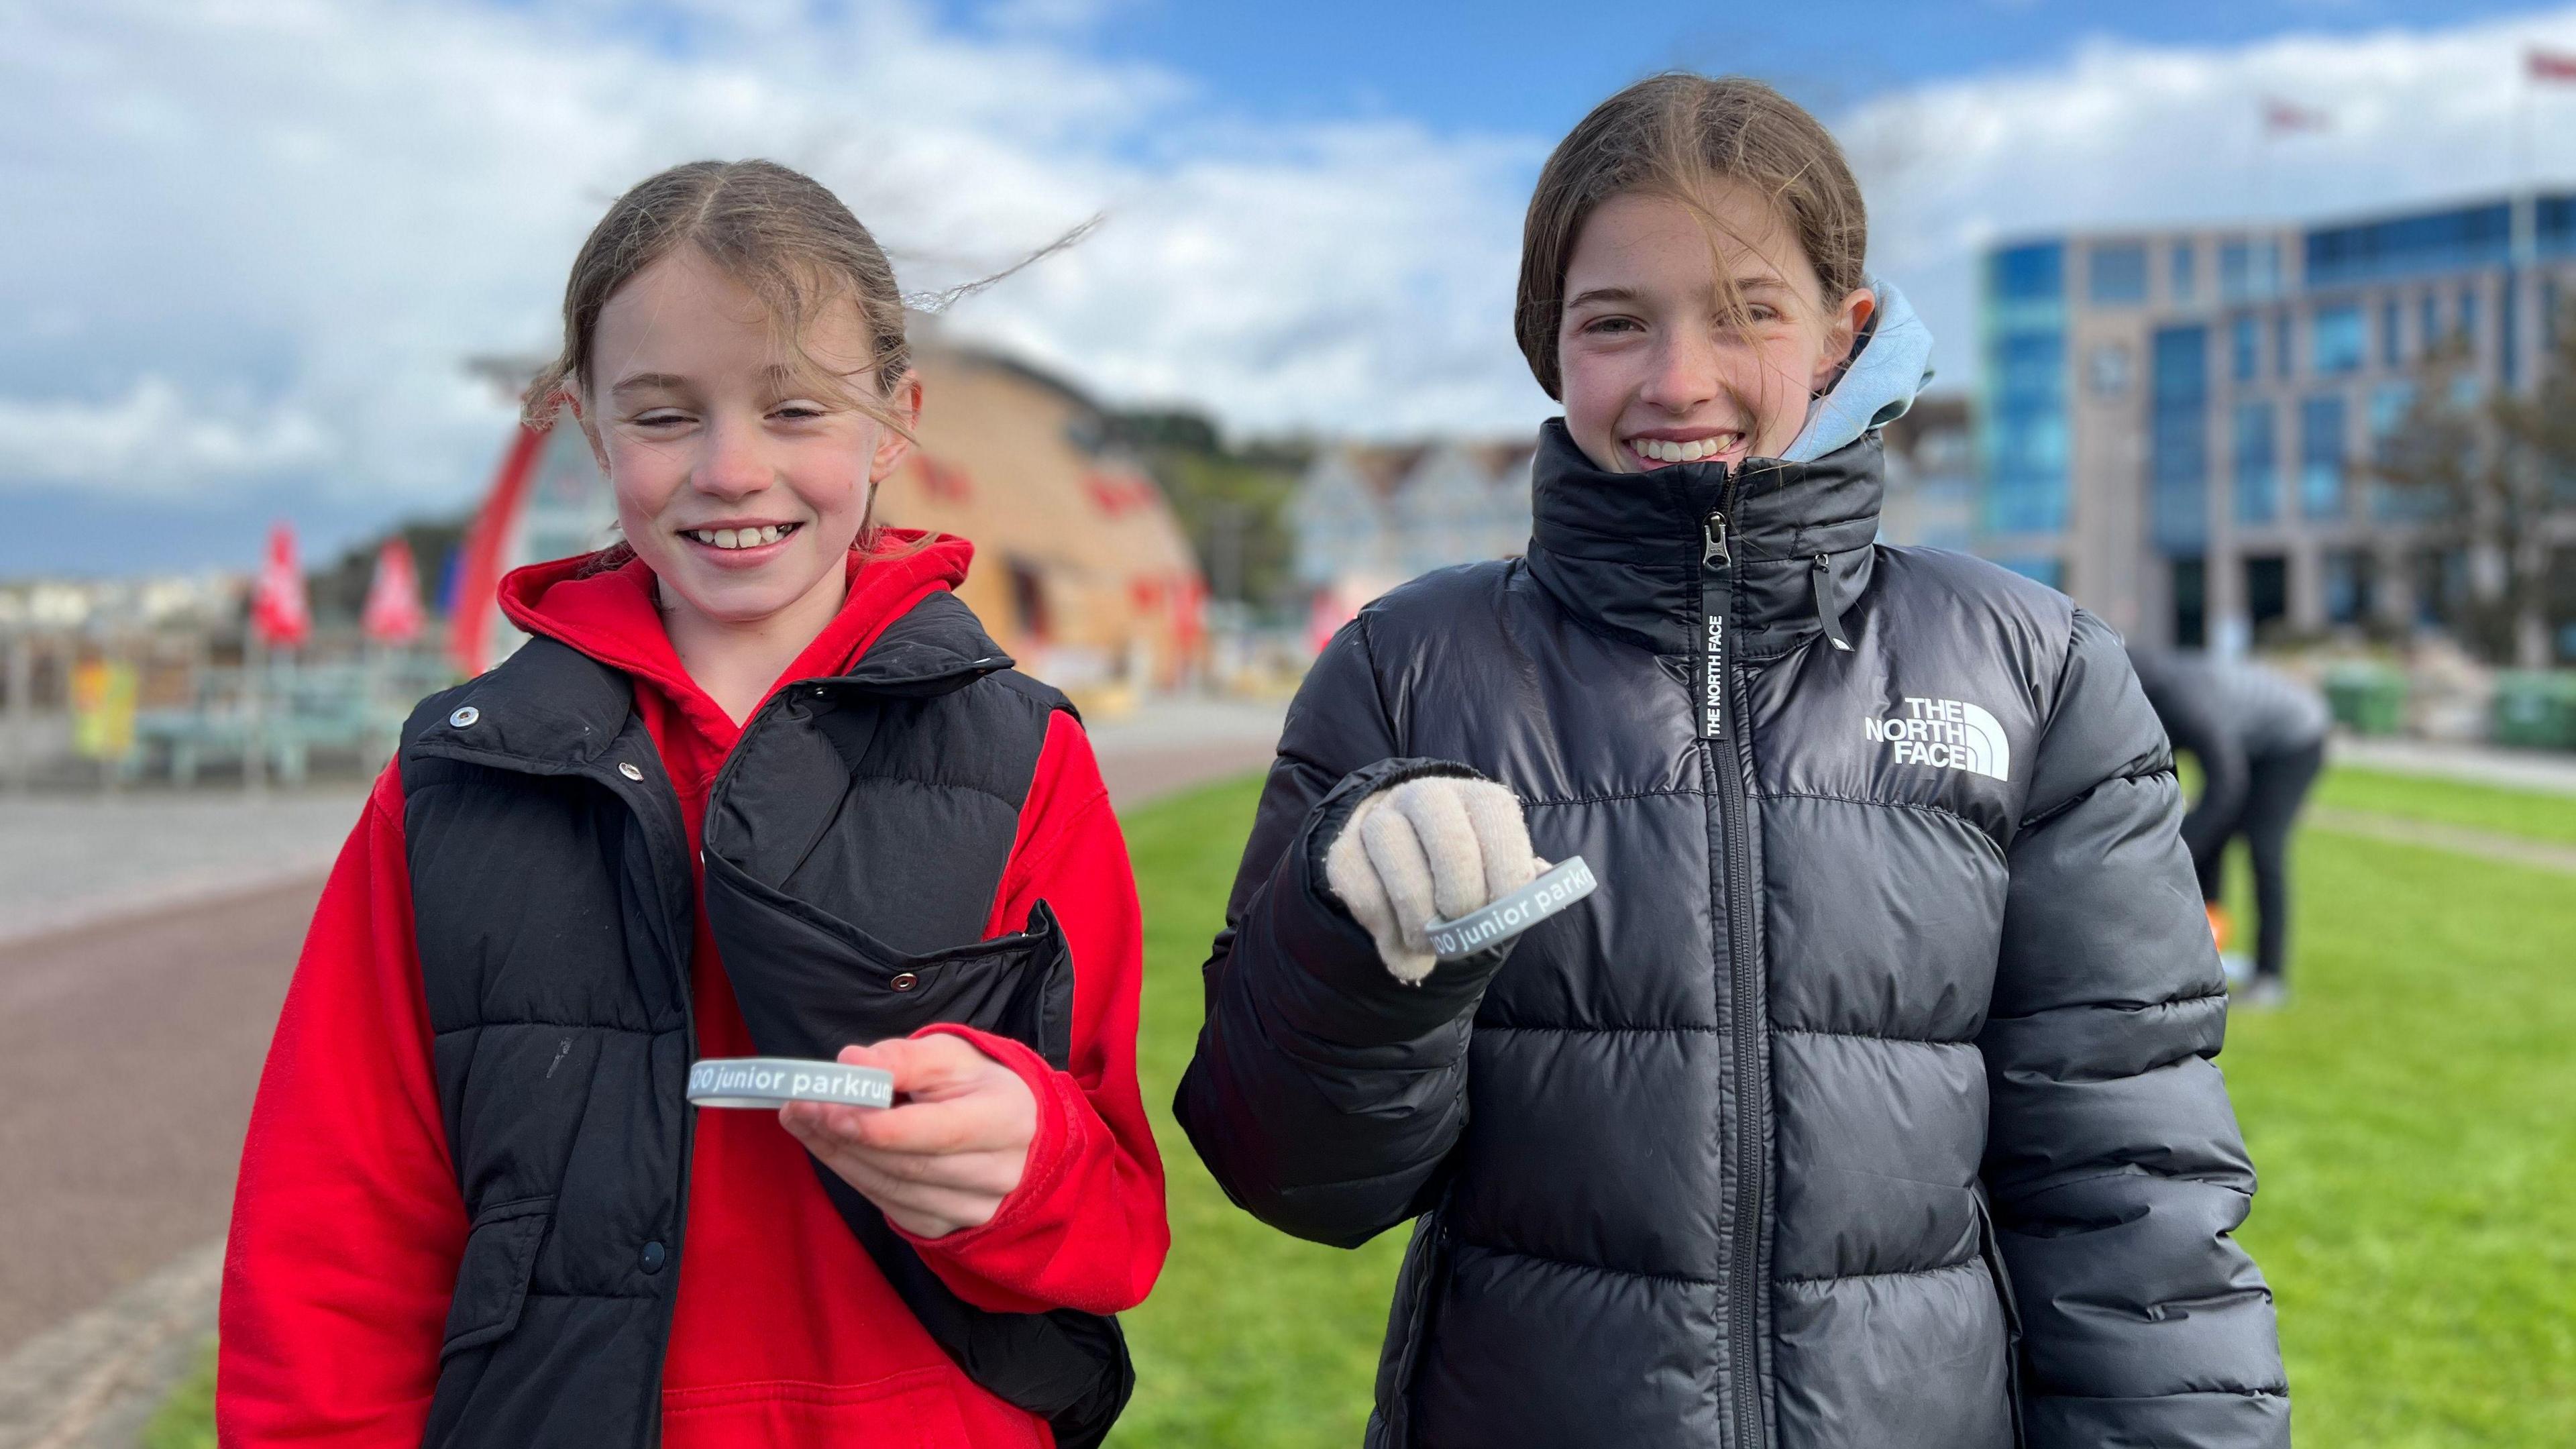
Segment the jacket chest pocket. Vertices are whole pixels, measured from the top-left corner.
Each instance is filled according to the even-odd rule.
[[[1022,932],[926,953],[902,953],[816,906],[761,883],[711,850],[705,860],[708,919],[752,1039],[763,1054],[830,1060],[844,1046],[905,1036],[937,1022],[964,1025],[1022,1042],[1059,1070],[1069,1066],[1074,970],[1067,941],[1049,905],[1039,902]]]

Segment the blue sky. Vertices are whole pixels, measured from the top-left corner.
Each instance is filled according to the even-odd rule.
[[[1671,64],[1765,75],[1811,107],[1841,137],[1871,206],[1871,266],[1903,287],[1932,327],[1943,387],[1973,384],[1976,257],[1999,237],[2075,228],[2351,214],[2494,190],[2513,179],[2502,138],[2525,107],[2541,140],[2533,176],[2576,185],[2576,86],[2526,98],[2516,78],[2527,45],[2576,51],[2576,9],[2399,0],[1650,7],[1621,0],[1488,0],[1476,6],[1127,0],[355,0],[25,0],[0,5],[0,379],[0,576],[248,566],[271,519],[295,519],[319,555],[400,518],[469,508],[508,436],[510,406],[464,368],[468,357],[548,350],[568,260],[608,199],[662,166],[697,157],[767,155],[814,173],[876,230],[917,292],[992,272],[1095,214],[1106,222],[1087,242],[955,307],[937,327],[1056,370],[1115,404],[1200,407],[1238,436],[1487,437],[1524,432],[1550,411],[1509,339],[1519,226],[1532,175],[1557,136],[1601,94]],[[2265,146],[2255,122],[2266,95],[2328,111],[2330,128]]]
[[[948,24],[988,34],[1046,28],[1103,59],[1145,61],[1195,79],[1221,104],[1274,123],[1397,114],[1445,133],[1559,134],[1601,96],[1648,70],[1669,66],[1761,75],[1813,110],[1836,111],[1906,86],[2045,65],[2091,40],[2114,39],[2152,45],[2231,47],[2287,35],[2356,36],[2394,27],[2453,26],[2534,9],[2511,0],[2163,0],[2072,4],[2057,0],[1956,0],[1952,3],[1643,3],[1639,0],[1484,0],[1471,5],[1329,0],[1268,4],[1170,0],[1010,0],[1000,4],[950,1],[941,8]]]

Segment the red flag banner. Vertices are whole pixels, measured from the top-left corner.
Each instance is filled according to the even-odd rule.
[[[2576,53],[2562,52],[2533,47],[2526,51],[2526,74],[2530,80],[2548,83],[2576,83]]]
[[[2332,128],[2333,118],[2330,113],[2274,97],[2266,97],[2263,102],[2263,127],[2266,135],[2279,135],[2310,131],[2324,131]]]
[[[379,552],[361,623],[368,638],[384,644],[411,643],[422,631],[426,623],[415,562],[407,541],[398,536],[387,540]]]
[[[292,526],[282,522],[274,526],[269,537],[266,562],[258,576],[250,620],[263,642],[275,647],[295,647],[306,641],[310,631],[310,614]]]

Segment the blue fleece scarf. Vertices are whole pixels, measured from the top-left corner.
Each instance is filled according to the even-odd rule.
[[[1877,300],[1872,320],[1836,384],[1810,407],[1807,424],[1781,456],[1783,461],[1813,461],[1848,445],[1868,431],[1902,416],[1933,373],[1927,363],[1933,341],[1927,327],[1896,288],[1874,276],[1863,279]]]

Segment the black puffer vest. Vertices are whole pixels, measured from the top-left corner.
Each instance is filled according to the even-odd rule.
[[[1295,702],[1207,978],[1207,1025],[1175,1106],[1197,1149],[1236,1201],[1291,1233],[1350,1245],[1420,1214],[1394,1302],[1370,1445],[1983,1449],[2286,1444],[2287,1404],[2266,1288],[2233,1238],[2255,1185],[2213,1056],[2224,1028],[2223,985],[2184,850],[2169,752],[2112,633],[2059,595],[1973,558],[1875,545],[1879,446],[1874,434],[1815,464],[1602,473],[1551,422],[1540,442],[1530,556],[1424,576],[1367,607],[1320,658]],[[1401,986],[1324,884],[1322,853],[1365,791],[1423,772],[1479,773],[1516,791],[1541,856],[1587,858],[1600,892],[1505,948]]]
[[[425,1445],[646,1446],[660,1441],[660,1377],[682,1257],[694,1112],[683,1095],[695,1044],[690,1012],[693,880],[680,807],[621,673],[552,640],[536,639],[489,674],[425,701],[405,727],[401,763],[418,944],[446,1131],[472,1228],[460,1266]],[[1053,915],[1041,904],[1022,935],[980,940],[1059,694],[1017,674],[960,601],[940,591],[891,624],[850,674],[783,687],[750,722],[711,790],[702,837],[708,919],[754,1041],[762,1054],[828,1058],[848,1043],[905,1035],[931,1022],[963,1022],[1023,1041],[1060,1068],[1070,1052],[1072,963]],[[1133,1383],[1115,1320],[1075,1312],[987,1314],[953,1295],[867,1201],[815,1164],[836,1207],[934,1339],[985,1388],[1052,1421],[1060,1444],[1097,1444]]]

